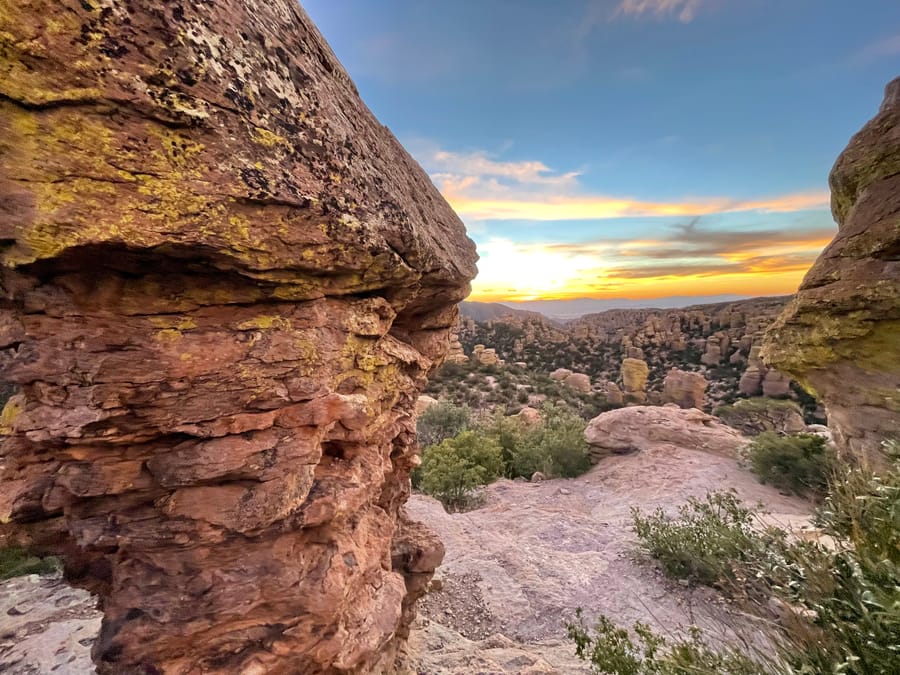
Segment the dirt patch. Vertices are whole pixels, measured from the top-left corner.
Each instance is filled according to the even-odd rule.
[[[499,627],[493,615],[486,605],[479,589],[478,583],[483,580],[477,575],[473,574],[456,575],[448,574],[437,576],[432,583],[432,589],[419,603],[419,616],[433,620],[457,632],[469,640],[482,640],[498,632]]]

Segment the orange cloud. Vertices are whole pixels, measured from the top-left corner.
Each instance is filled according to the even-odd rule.
[[[583,196],[577,195],[553,196],[537,199],[530,195],[512,196],[505,198],[482,197],[473,194],[480,185],[478,180],[471,178],[467,181],[438,181],[438,186],[445,198],[461,216],[479,220],[530,220],[541,221],[588,220],[643,216],[694,216],[743,211],[758,211],[776,213],[823,208],[829,204],[830,198],[828,191],[796,193],[755,200],[736,200],[725,198],[706,198],[676,202],[657,202],[599,196]]]
[[[669,239],[634,241],[615,240],[568,244],[517,244],[507,239],[492,239],[479,247],[481,275],[474,280],[471,300],[504,301],[590,297],[616,297],[649,298],[671,295],[709,295],[711,283],[717,292],[751,295],[793,293],[823,247],[830,241],[833,230],[816,229],[798,232],[703,232],[691,225],[680,228]]]

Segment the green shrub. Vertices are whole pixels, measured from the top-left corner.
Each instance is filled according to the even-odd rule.
[[[754,512],[742,504],[734,491],[709,492],[704,500],[691,498],[678,509],[678,518],[670,518],[660,509],[646,515],[632,508],[633,526],[642,549],[660,562],[665,572],[672,577],[712,586],[724,586],[743,576],[738,566],[757,555],[759,547],[766,544],[753,529]]]
[[[565,407],[545,403],[541,410],[541,422],[532,426],[523,428],[518,435],[513,436],[507,453],[508,461],[508,474],[512,477],[520,476],[528,478],[538,471],[549,477],[573,477],[584,473],[590,466],[588,447],[584,439],[585,421]]]
[[[816,516],[816,524],[835,541],[835,546],[792,546],[787,549],[783,565],[788,580],[773,590],[783,598],[806,610],[812,618],[812,630],[789,641],[784,657],[795,668],[807,668],[807,672],[867,674],[894,674],[900,661],[900,469],[895,463],[890,470],[879,475],[858,469],[846,469],[839,474]]]
[[[54,557],[41,558],[30,554],[27,550],[17,547],[0,548],[0,580],[31,574],[47,574],[59,570],[59,560]]]
[[[439,402],[429,407],[419,415],[417,422],[417,433],[419,442],[422,447],[438,444],[447,439],[452,438],[471,426],[471,411],[468,407],[446,402]]]
[[[576,620],[566,624],[568,637],[576,643],[576,656],[591,663],[592,672],[600,674],[631,675],[762,675],[771,671],[762,669],[761,664],[736,649],[725,647],[713,648],[704,639],[698,628],[692,626],[687,637],[679,637],[670,641],[654,632],[648,625],[639,622],[634,624],[633,631],[637,639],[633,639],[627,630],[618,626],[606,616],[601,616],[591,632],[585,625],[580,608],[576,613]]]
[[[487,484],[501,475],[503,467],[501,447],[495,439],[474,431],[464,431],[457,436],[425,449],[421,469],[421,487],[424,492],[437,498],[449,509],[463,509],[471,504],[474,490],[478,487]]]
[[[505,475],[510,478],[521,477],[530,478],[536,470],[548,477],[570,477],[580,475],[590,466],[587,446],[583,437],[585,422],[568,408],[546,403],[541,410],[541,420],[536,423],[529,423],[515,416],[507,416],[500,410],[477,419],[474,424],[476,429],[495,440],[501,446]]]
[[[739,503],[733,493],[711,493],[703,500],[690,500],[673,520],[658,510],[648,517],[634,510],[634,525],[642,548],[658,559],[667,575],[713,585],[743,602],[745,607],[766,616],[771,598],[780,599],[787,612],[781,624],[770,623],[768,638],[776,648],[779,672],[806,674],[837,673],[852,675],[893,674],[900,659],[900,469],[896,462],[879,474],[852,467],[836,473],[829,491],[816,513],[815,522],[831,540],[831,544],[794,540],[779,530],[750,527],[759,514]],[[728,672],[703,667],[695,670],[631,669],[607,671],[612,673],[689,672]],[[612,640],[606,624],[594,639]],[[759,672],[775,672],[770,664]]]
[[[823,437],[810,434],[801,434],[793,436],[781,436],[772,432],[765,432],[754,438],[747,450],[747,455],[752,469],[763,483],[768,483],[778,488],[799,494],[824,492],[833,462]]]

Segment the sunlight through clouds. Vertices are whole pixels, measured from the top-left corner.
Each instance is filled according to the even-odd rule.
[[[556,171],[540,160],[509,161],[483,150],[452,152],[421,139],[413,143],[414,151],[448,202],[470,226],[470,232],[478,241],[480,274],[473,284],[474,300],[528,300],[537,298],[614,297],[626,293],[633,297],[658,297],[665,294],[708,293],[708,284],[724,285],[732,293],[785,293],[793,288],[834,233],[825,209],[830,200],[828,191],[809,191],[758,198],[711,196],[659,201],[593,193],[581,184],[584,171]],[[508,228],[511,222],[528,227],[528,243]],[[570,222],[588,237],[565,237],[566,222]]]

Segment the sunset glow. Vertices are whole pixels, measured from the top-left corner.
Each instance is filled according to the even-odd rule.
[[[837,232],[830,210],[828,176],[834,157],[878,105],[883,84],[895,76],[900,55],[900,3],[868,3],[865,10],[841,0],[806,3],[765,0],[751,3],[710,0],[574,0],[565,3],[507,2],[418,3],[413,0],[387,0],[383,2],[308,0],[305,5],[331,42],[368,103],[422,167],[465,224],[481,255],[471,300],[518,301],[588,297],[649,299],[668,296],[775,295],[794,293],[812,263]]]

